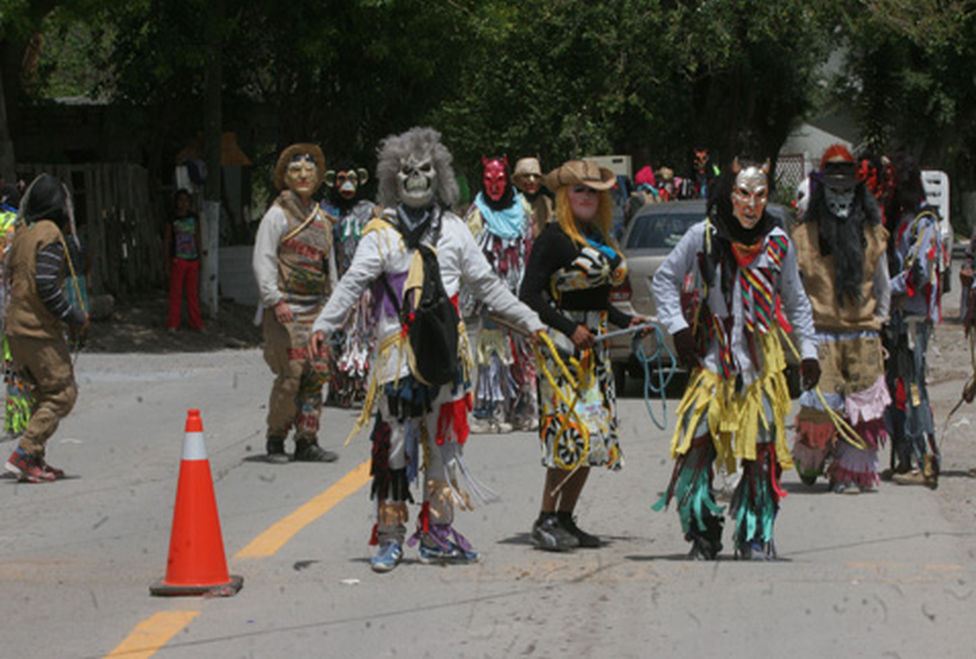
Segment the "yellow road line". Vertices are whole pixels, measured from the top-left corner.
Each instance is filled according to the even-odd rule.
[[[124,657],[128,659],[145,659],[152,656],[196,617],[201,611],[166,611],[157,613],[139,623],[128,636],[113,650],[105,657]]]
[[[269,557],[275,553],[308,524],[312,523],[347,497],[362,488],[369,480],[369,461],[367,460],[356,467],[328,489],[310,500],[290,514],[273,524],[255,538],[246,546],[234,555],[232,559]]]

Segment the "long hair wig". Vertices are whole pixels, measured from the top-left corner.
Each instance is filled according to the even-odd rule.
[[[441,134],[431,127],[414,127],[401,134],[388,136],[380,142],[377,152],[377,201],[381,206],[392,207],[398,203],[398,185],[397,176],[402,164],[411,154],[416,158],[431,157],[437,176],[437,187],[434,198],[444,207],[453,207],[458,201],[460,194],[452,165],[453,157],[441,141]]]
[[[576,244],[581,245],[586,242],[579,230],[577,222],[572,213],[569,197],[569,186],[563,185],[556,191],[555,212],[556,220],[562,229]],[[599,199],[597,212],[592,222],[606,244],[616,247],[611,234],[612,221],[612,202],[608,191],[599,191],[598,195]]]

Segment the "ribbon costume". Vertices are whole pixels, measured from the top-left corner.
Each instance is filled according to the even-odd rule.
[[[6,394],[3,432],[6,437],[18,438],[25,428],[30,416],[31,397],[28,385],[20,376],[14,366],[8,339],[5,330],[0,338],[2,348],[3,374]],[[6,258],[13,239],[20,200],[20,194],[16,186],[6,185],[0,188],[0,323],[5,318],[8,299],[9,280],[5,271]]]
[[[352,434],[358,432],[375,411],[372,433],[371,496],[377,503],[377,519],[371,542],[379,546],[370,563],[376,572],[390,571],[401,561],[408,517],[407,502],[414,501],[409,487],[422,475],[423,503],[410,544],[418,542],[422,562],[471,562],[479,555],[454,527],[454,508],[468,509],[493,494],[473,478],[463,459],[463,447],[469,433],[471,358],[463,323],[459,323],[457,348],[460,366],[452,382],[437,387],[421,381],[409,347],[409,314],[399,313],[413,296],[403,296],[418,285],[418,260],[424,250],[434,249],[444,292],[456,306],[462,279],[477,299],[527,333],[543,329],[540,320],[529,308],[519,302],[491,268],[463,221],[447,209],[457,202],[458,190],[451,163],[451,156],[434,129],[417,128],[385,139],[379,147],[377,173],[379,202],[386,210],[366,227],[351,264],[314,324],[313,349],[341,326],[347,314],[369,287],[374,300],[376,347],[372,360],[368,391],[362,414]]]
[[[325,173],[324,183],[328,189],[327,197],[321,204],[324,211],[333,219],[334,229],[333,239],[337,272],[340,278],[348,269],[364,229],[373,216],[376,205],[364,197],[364,187],[369,179],[367,169],[355,167],[348,163],[341,163]],[[335,334],[332,349],[330,353],[332,378],[329,392],[343,407],[349,407],[355,402],[361,402],[365,397],[369,354],[373,348],[372,331],[373,322],[371,293],[368,289],[352,310],[341,330]]]
[[[295,461],[332,462],[338,455],[319,447],[318,436],[324,387],[329,381],[329,361],[325,357],[308,354],[307,347],[312,323],[332,290],[335,279],[335,262],[332,247],[332,228],[327,215],[310,198],[321,184],[325,163],[321,148],[311,144],[293,144],[279,155],[274,177],[279,194],[262,219],[256,237],[252,262],[263,310],[264,357],[275,377],[268,405],[266,446],[269,462],[286,463],[289,459],[284,450],[285,438],[295,429]]]
[[[812,390],[801,393],[793,455],[801,480],[811,485],[823,471],[828,455],[833,455],[827,473],[834,492],[873,490],[878,481],[878,449],[887,436],[883,411],[891,401],[885,379],[880,330],[888,315],[890,296],[887,256],[888,231],[883,226],[880,209],[865,185],[857,181],[855,161],[845,147],[837,145],[825,152],[820,172],[814,174],[808,210],[793,232],[800,272],[812,307],[822,373],[820,384],[822,397]],[[835,414],[843,417],[856,433],[860,447],[840,438],[833,418]]]
[[[881,475],[900,484],[924,484],[935,489],[938,481],[939,455],[932,412],[926,383],[927,351],[934,324],[941,321],[942,267],[944,256],[938,225],[939,217],[935,210],[925,204],[919,168],[909,156],[899,155],[892,160],[889,178],[894,184],[885,191],[885,219],[891,228],[889,259],[892,298],[891,319],[885,329],[885,344],[889,354],[886,370],[889,389],[893,400],[886,410],[886,419],[892,440],[892,468]]]
[[[685,538],[692,543],[691,557],[713,560],[722,549],[723,510],[713,499],[713,462],[733,473],[739,460],[743,472],[732,498],[730,514],[735,518],[735,550],[738,557],[758,559],[774,557],[773,525],[783,493],[779,483],[782,470],[794,466],[786,442],[785,418],[791,406],[786,379],[782,325],[791,324],[802,352],[804,380],[812,388],[819,377],[811,309],[798,274],[796,249],[786,232],[765,212],[767,196],[767,168],[734,162],[731,171],[718,181],[706,219],[688,229],[652,280],[659,321],[673,334],[678,357],[693,370],[679,408],[670,454],[676,461],[671,482],[655,510],[675,499]],[[697,303],[687,318],[682,307],[682,289],[689,274],[694,278]]]
[[[474,301],[466,289],[462,289],[461,308],[465,317],[474,318],[479,324],[475,351],[476,374],[472,432],[508,432],[514,428],[532,430],[537,427],[535,370],[531,347],[526,337],[500,325],[488,316],[484,304]],[[507,159],[503,157],[483,158],[483,176],[482,189],[476,196],[465,218],[466,222],[483,254],[513,295],[518,294],[532,242],[533,225],[530,207],[509,180]]]

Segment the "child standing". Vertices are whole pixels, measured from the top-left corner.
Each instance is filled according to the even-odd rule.
[[[165,268],[170,281],[167,329],[172,332],[179,328],[182,308],[182,295],[185,287],[190,328],[200,331],[204,328],[199,311],[199,260],[201,240],[199,221],[191,211],[191,198],[188,190],[180,189],[175,196],[175,217],[167,221],[164,234]]]

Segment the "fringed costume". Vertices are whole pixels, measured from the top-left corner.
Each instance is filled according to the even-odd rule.
[[[391,571],[401,560],[408,518],[407,503],[415,501],[410,487],[420,480],[422,506],[409,545],[419,541],[421,561],[468,561],[478,559],[469,542],[454,528],[454,509],[466,510],[493,497],[491,490],[474,478],[463,458],[463,447],[469,435],[468,414],[472,407],[470,351],[463,322],[459,322],[457,347],[459,368],[452,382],[435,387],[422,382],[408,335],[414,307],[403,294],[422,284],[421,247],[434,249],[444,292],[456,306],[462,278],[481,302],[528,333],[542,328],[538,318],[515,298],[494,272],[461,219],[442,208],[455,202],[457,189],[450,166],[450,155],[433,129],[413,129],[402,135],[390,137],[381,146],[378,173],[381,202],[392,205],[366,226],[349,268],[315,323],[314,330],[326,338],[342,326],[347,315],[368,288],[372,294],[376,347],[373,354],[364,407],[350,439],[372,420],[371,498],[376,501],[376,521],[370,543],[379,546],[371,562],[374,571]]]
[[[784,327],[792,326],[804,360],[814,360],[816,353],[810,307],[798,275],[796,250],[786,233],[763,212],[764,200],[748,229],[721,204],[712,209],[710,218],[689,228],[652,280],[659,320],[675,337],[676,348],[686,363],[695,364],[679,408],[670,452],[676,462],[669,486],[654,507],[658,511],[675,499],[685,539],[692,543],[692,557],[714,559],[722,548],[723,509],[716,503],[712,485],[714,461],[731,474],[739,461],[743,472],[732,498],[730,513],[736,524],[734,538],[736,555],[747,558],[774,557],[773,524],[784,494],[779,484],[782,471],[793,466],[786,439],[785,418],[791,406],[784,370],[786,366],[783,344]],[[689,274],[693,276],[699,303],[688,319],[682,311],[682,288]]]
[[[498,432],[534,428],[536,423],[536,389],[534,363],[530,343],[525,336],[501,325],[491,319],[484,304],[474,301],[466,289],[462,289],[462,311],[478,323],[477,344],[474,352],[476,367],[473,432]],[[498,204],[488,197],[485,191],[479,192],[470,208],[465,220],[483,254],[512,294],[518,293],[532,241],[532,222],[530,209],[513,186],[507,184]]]
[[[26,427],[30,417],[31,395],[29,385],[19,374],[14,365],[6,332],[0,331],[0,340],[2,353],[3,375],[6,395],[5,401],[3,433],[6,437],[15,438],[19,437]],[[6,316],[7,302],[9,298],[9,278],[5,276],[5,266],[8,252],[13,238],[18,211],[15,206],[17,199],[9,199],[5,197],[0,206],[0,324]],[[17,194],[13,188],[8,194]]]
[[[879,332],[889,313],[890,291],[886,251],[888,236],[875,200],[855,178],[855,163],[851,160],[825,163],[823,171],[817,174],[808,212],[793,232],[800,272],[812,307],[821,368],[820,393],[808,390],[801,393],[793,455],[801,480],[811,485],[825,469],[835,492],[873,490],[878,481],[878,450],[887,437],[883,411],[891,401],[884,375],[883,352]],[[839,416],[857,433],[858,447],[838,433],[835,417]]]
[[[886,421],[892,440],[893,479],[904,484],[926,484],[935,488],[939,467],[939,449],[936,441],[934,421],[926,383],[926,354],[935,323],[941,322],[941,267],[943,251],[938,228],[938,217],[933,210],[924,207],[919,213],[904,213],[892,237],[891,266],[892,313],[890,321],[885,329],[885,341],[889,356],[886,367],[887,381],[893,400],[887,409]]]
[[[372,297],[368,289],[351,311],[342,328],[333,337],[331,354],[332,377],[329,394],[343,407],[349,407],[365,398],[369,355],[374,347],[373,334]],[[373,202],[358,197],[365,181],[365,170],[350,169],[327,173],[326,183],[330,188],[329,198],[322,203],[323,210],[334,219],[334,232],[333,239],[338,277],[342,276],[349,267],[365,226],[372,218],[376,208]],[[346,197],[350,186],[352,197]]]

